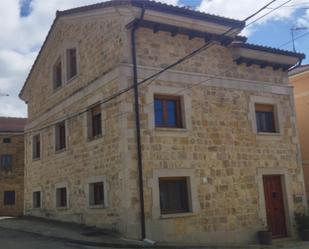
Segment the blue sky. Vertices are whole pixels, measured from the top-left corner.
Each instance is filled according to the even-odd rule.
[[[0,27],[2,34],[0,38],[0,93],[9,93],[9,97],[0,97],[0,116],[27,116],[26,105],[18,98],[18,94],[25,80],[49,29],[55,15],[56,10],[62,10],[100,2],[107,0],[0,0]],[[295,41],[296,51],[305,53],[309,57],[309,12],[309,0],[291,0],[285,6],[262,19],[243,31],[242,35],[248,36],[248,42],[288,50],[292,50],[291,36],[291,27],[302,27],[307,29],[295,31],[295,37],[301,37]],[[157,0],[165,3],[182,6],[191,6],[191,8],[208,13],[242,20],[256,11],[271,0],[161,0]],[[278,0],[269,7],[275,8],[288,0]],[[302,63],[309,63],[309,58],[307,58]],[[272,9],[268,9],[259,15],[266,13]],[[287,43],[286,46],[280,46]]]

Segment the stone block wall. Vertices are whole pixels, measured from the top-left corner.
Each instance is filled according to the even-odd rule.
[[[0,155],[12,155],[12,165],[11,169],[0,168],[0,216],[19,216],[23,214],[23,209],[24,199],[23,195],[24,189],[24,135],[15,133],[0,133]],[[4,205],[4,191],[15,191],[15,205]],[[12,143],[3,143],[3,138],[10,138]]]

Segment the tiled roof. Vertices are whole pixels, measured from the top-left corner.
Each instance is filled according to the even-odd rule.
[[[274,48],[266,46],[259,45],[247,43],[240,42],[236,42],[231,45],[234,47],[239,47],[243,48],[252,49],[264,52],[274,53],[289,56],[298,57],[299,59],[303,59],[305,58],[305,54],[301,53],[297,53],[285,50]]]
[[[307,65],[302,65],[293,69],[289,71],[289,76],[297,75],[298,74],[302,73],[306,71],[309,71],[309,64],[305,64]]]
[[[26,124],[27,119],[25,118],[20,118],[4,117],[0,117],[0,132],[23,132]]]

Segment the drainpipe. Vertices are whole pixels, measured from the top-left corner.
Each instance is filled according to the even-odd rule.
[[[138,79],[137,66],[136,49],[136,45],[135,38],[136,32],[139,27],[139,21],[144,19],[145,8],[143,5],[140,20],[134,23],[133,30],[132,28],[131,34],[132,56],[133,70],[134,96],[135,114],[136,132],[137,154],[138,167],[139,179],[139,185],[140,207],[141,230],[142,241],[146,238],[145,218],[144,203],[144,198],[143,175],[142,153],[141,146],[141,138],[140,117],[139,102]]]

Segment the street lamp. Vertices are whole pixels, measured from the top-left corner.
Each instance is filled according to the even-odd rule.
[[[296,52],[295,41],[295,37],[294,32],[302,30],[306,30],[309,28],[305,27],[292,27],[291,30],[292,41],[293,47],[293,51]]]

